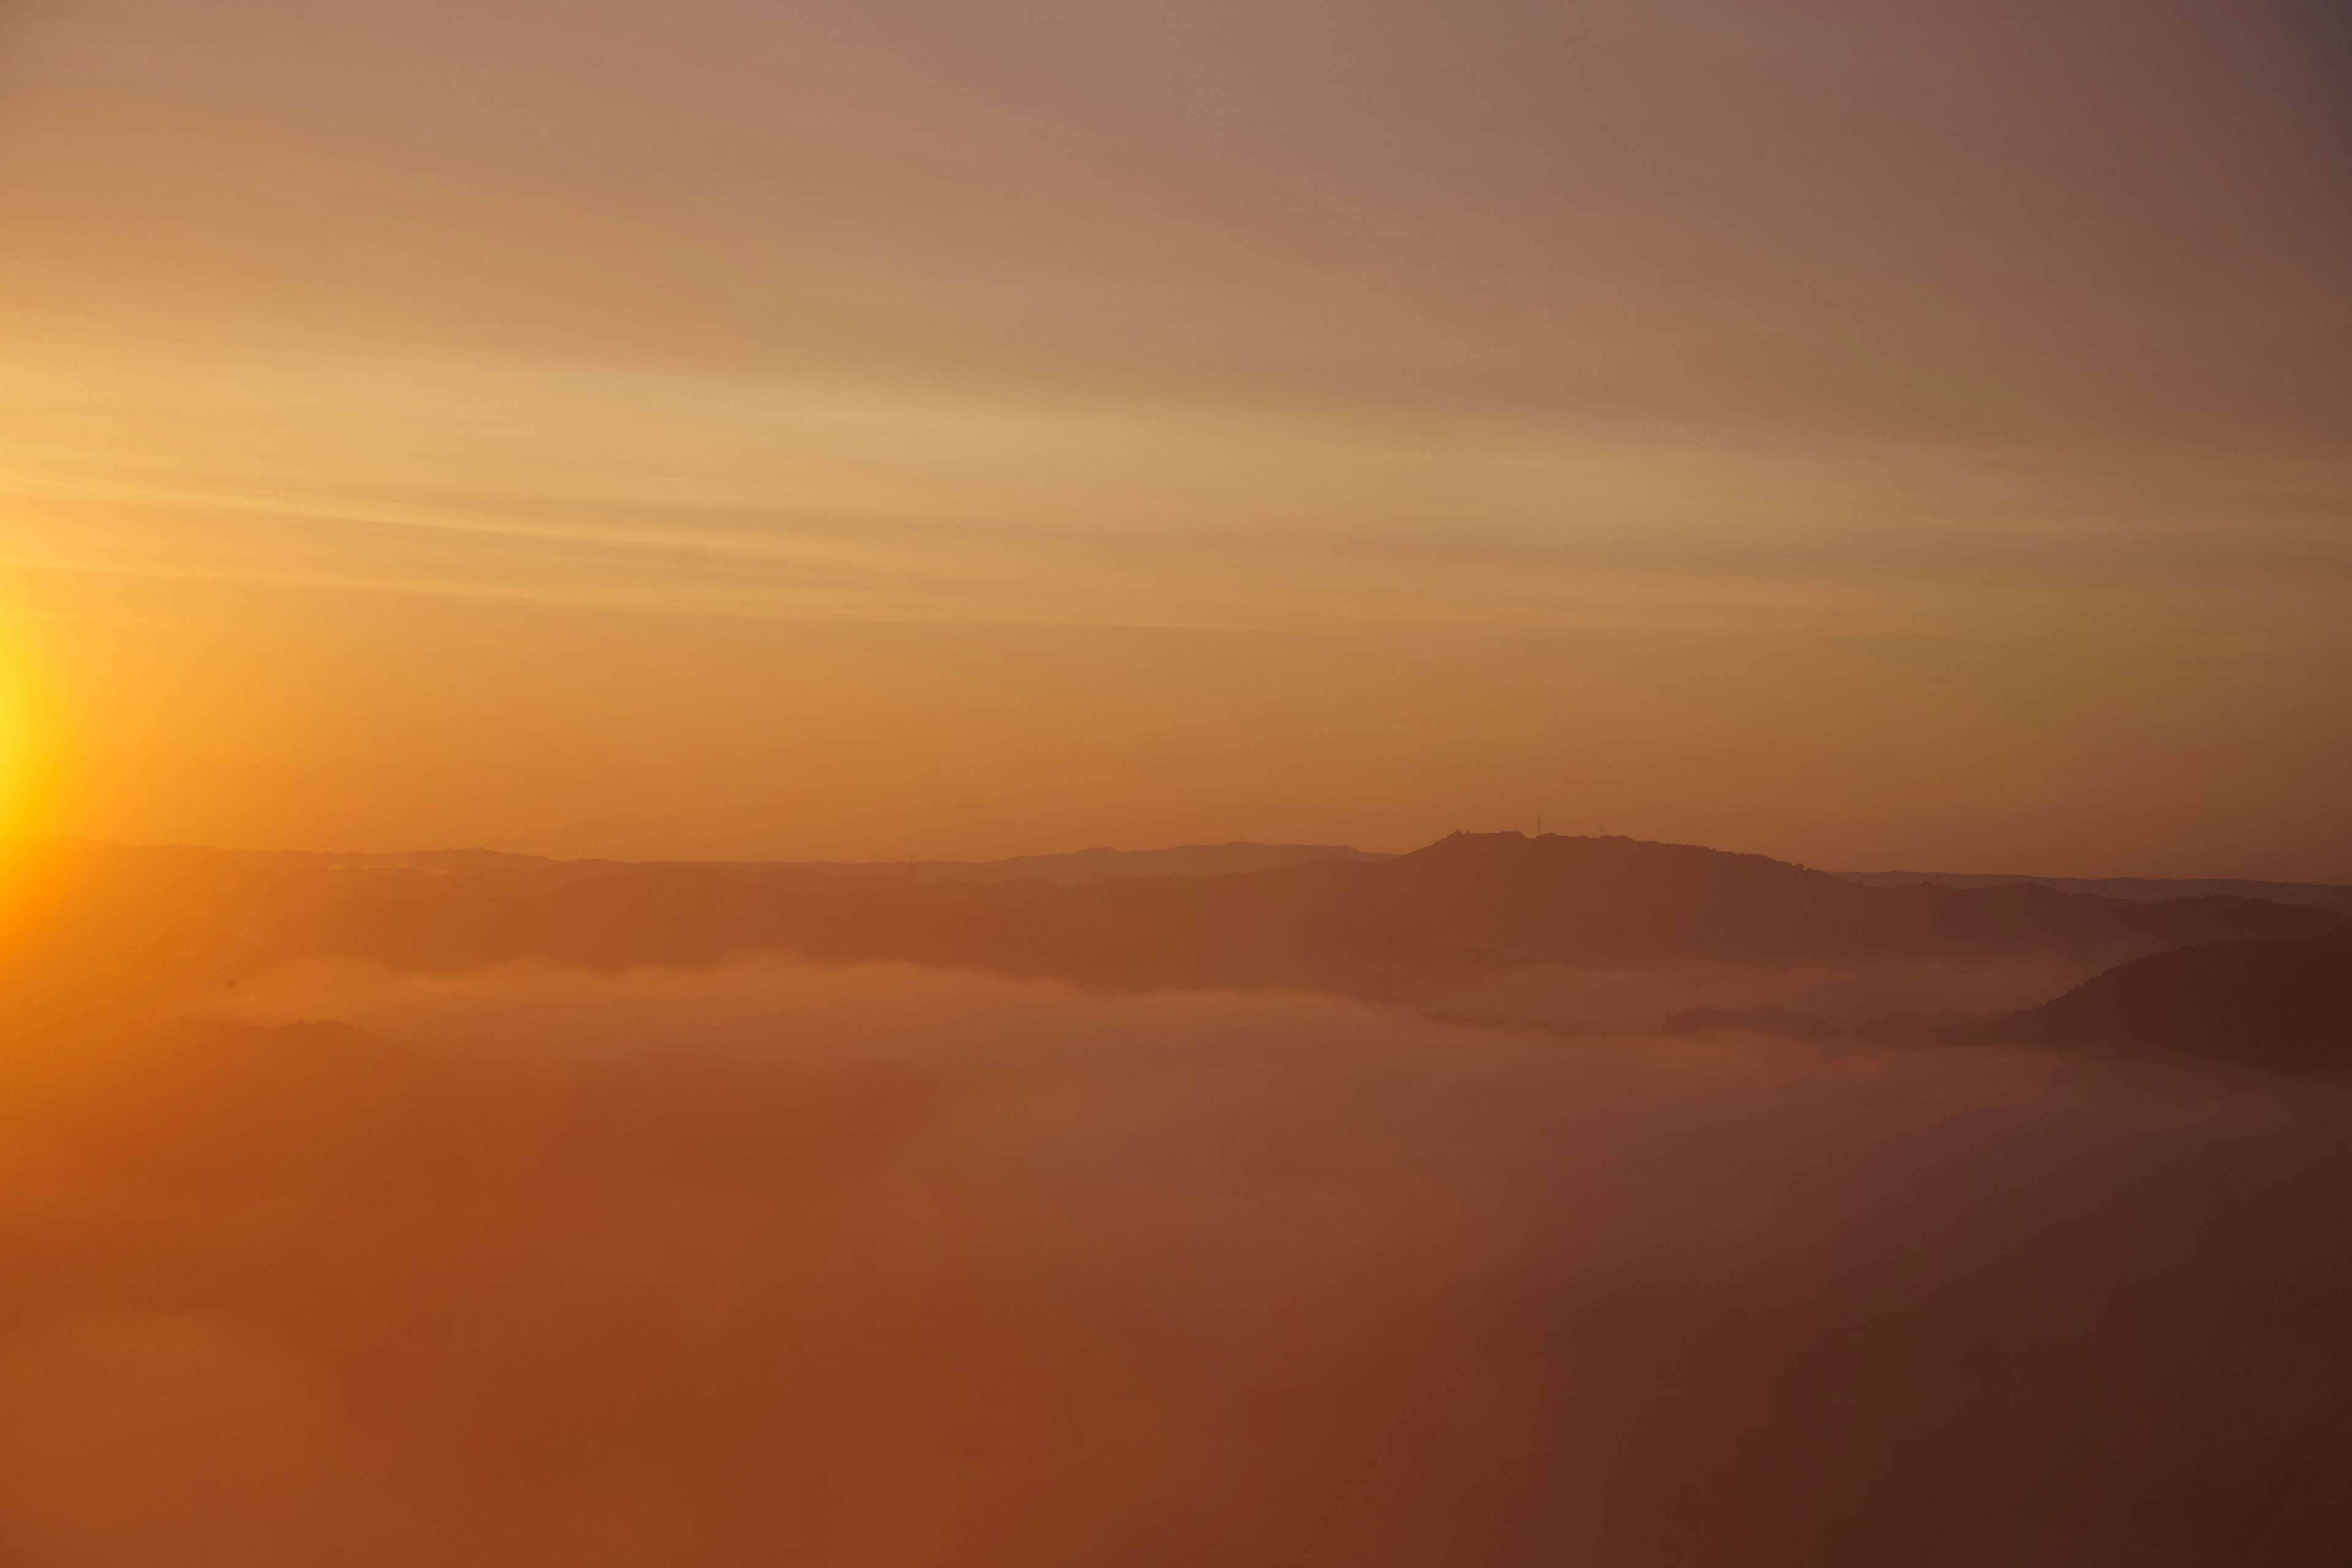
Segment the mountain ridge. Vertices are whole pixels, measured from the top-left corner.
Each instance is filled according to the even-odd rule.
[[[1292,984],[1392,1000],[1422,999],[1514,969],[1544,963],[1629,967],[1668,963],[1811,963],[2054,951],[2107,959],[2223,938],[2311,936],[2329,923],[2322,910],[2228,897],[2146,903],[2064,894],[2037,887],[1878,889],[1767,857],[1631,839],[1459,834],[1389,860],[1325,858],[1218,876],[1114,879],[1066,886],[1036,879],[921,883],[774,870],[749,876],[702,867],[639,867],[521,898],[373,898],[345,900],[273,931],[272,947],[436,966],[532,956],[595,963],[712,962],[731,954],[773,948],[826,960],[900,960],[1142,989]]]

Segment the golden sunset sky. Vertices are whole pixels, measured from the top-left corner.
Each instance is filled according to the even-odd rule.
[[[1247,838],[1407,847],[1458,827],[1628,832],[1855,868],[2352,878],[2352,34],[2326,0],[26,0],[0,6],[0,745],[18,831],[267,847],[390,849],[453,845],[631,858],[945,858]]]

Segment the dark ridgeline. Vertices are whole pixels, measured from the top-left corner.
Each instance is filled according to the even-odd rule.
[[[1334,858],[1376,861],[1394,857],[1342,846],[1233,842],[1150,850],[1124,850],[1109,847],[984,861],[840,862],[749,862],[727,868],[757,873],[803,870],[833,877],[903,876],[918,883],[947,881],[995,882],[1034,879],[1069,887],[1122,878],[1223,875]]]
[[[2225,941],[2147,955],[2107,971],[2062,996],[2010,1020],[2001,1037],[2028,1044],[2114,1051],[2171,1051],[2273,1069],[2352,1071],[2352,924],[2309,941]]]
[[[1382,861],[1334,858],[1226,876],[1126,879],[1067,887],[1034,880],[911,885],[895,877],[831,878],[803,871],[682,867],[617,868],[547,886],[476,892],[414,883],[314,906],[275,925],[268,943],[277,954],[342,954],[414,967],[447,968],[532,956],[597,966],[701,963],[768,949],[828,961],[906,961],[1131,988],[1297,985],[1393,1001],[1422,1000],[1538,963],[1630,967],[1694,963],[1822,963],[2056,952],[2105,961],[2216,939],[2307,937],[2333,924],[2326,911],[2228,897],[2145,903],[2063,894],[2027,884],[1992,889],[1877,888],[1762,857],[1623,839],[1509,835],[1455,835],[1417,852]]]
[[[609,970],[642,965],[699,966],[766,952],[831,963],[903,962],[1132,990],[1288,986],[1422,1005],[1528,966],[1834,965],[2058,957],[2113,971],[2019,1018],[1816,1018],[1771,1007],[1699,1008],[1664,1020],[1673,1034],[1722,1030],[1911,1045],[2001,1039],[2074,1048],[2169,1050],[2266,1066],[2352,1065],[2347,1015],[2338,910],[2225,895],[2153,901],[2063,893],[2036,883],[1961,888],[1922,881],[1883,887],[1758,856],[1630,839],[1457,834],[1408,856],[1292,858],[1317,847],[1220,846],[1105,860],[1090,852],[1054,858],[1060,880],[1003,875],[1022,861],[950,868],[925,880],[891,867],[863,877],[799,866],[563,862],[478,851],[370,857],[54,846],[44,869],[41,929],[0,972],[0,1003],[77,1016],[213,987],[290,958],[332,955],[441,972],[530,958]],[[1208,864],[1255,857],[1277,863],[1243,873],[1088,879],[1107,864]]]

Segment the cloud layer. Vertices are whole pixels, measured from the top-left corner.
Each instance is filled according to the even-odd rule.
[[[1058,1563],[1877,1563],[2325,1562],[2341,1558],[2352,1348],[2339,1321],[2352,1195],[2352,1099],[2248,1078],[2093,1068],[2020,1052],[1827,1054],[1760,1040],[1672,1047],[1458,1030],[1318,997],[1204,995],[1129,1001],[929,972],[751,965],[703,975],[514,971],[429,980],[323,969],[284,976],[193,1035],[16,1071],[0,1102],[14,1165],[0,1236],[13,1288],[0,1334],[0,1510],[13,1560],[41,1568],[104,1564]]]

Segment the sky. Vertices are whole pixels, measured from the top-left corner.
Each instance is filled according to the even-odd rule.
[[[2352,29],[2326,0],[0,0],[0,786],[16,830],[250,847],[386,850],[455,844],[625,858],[956,858],[1245,838],[1409,847],[1458,827],[1624,832],[1857,868],[2352,879]]]

